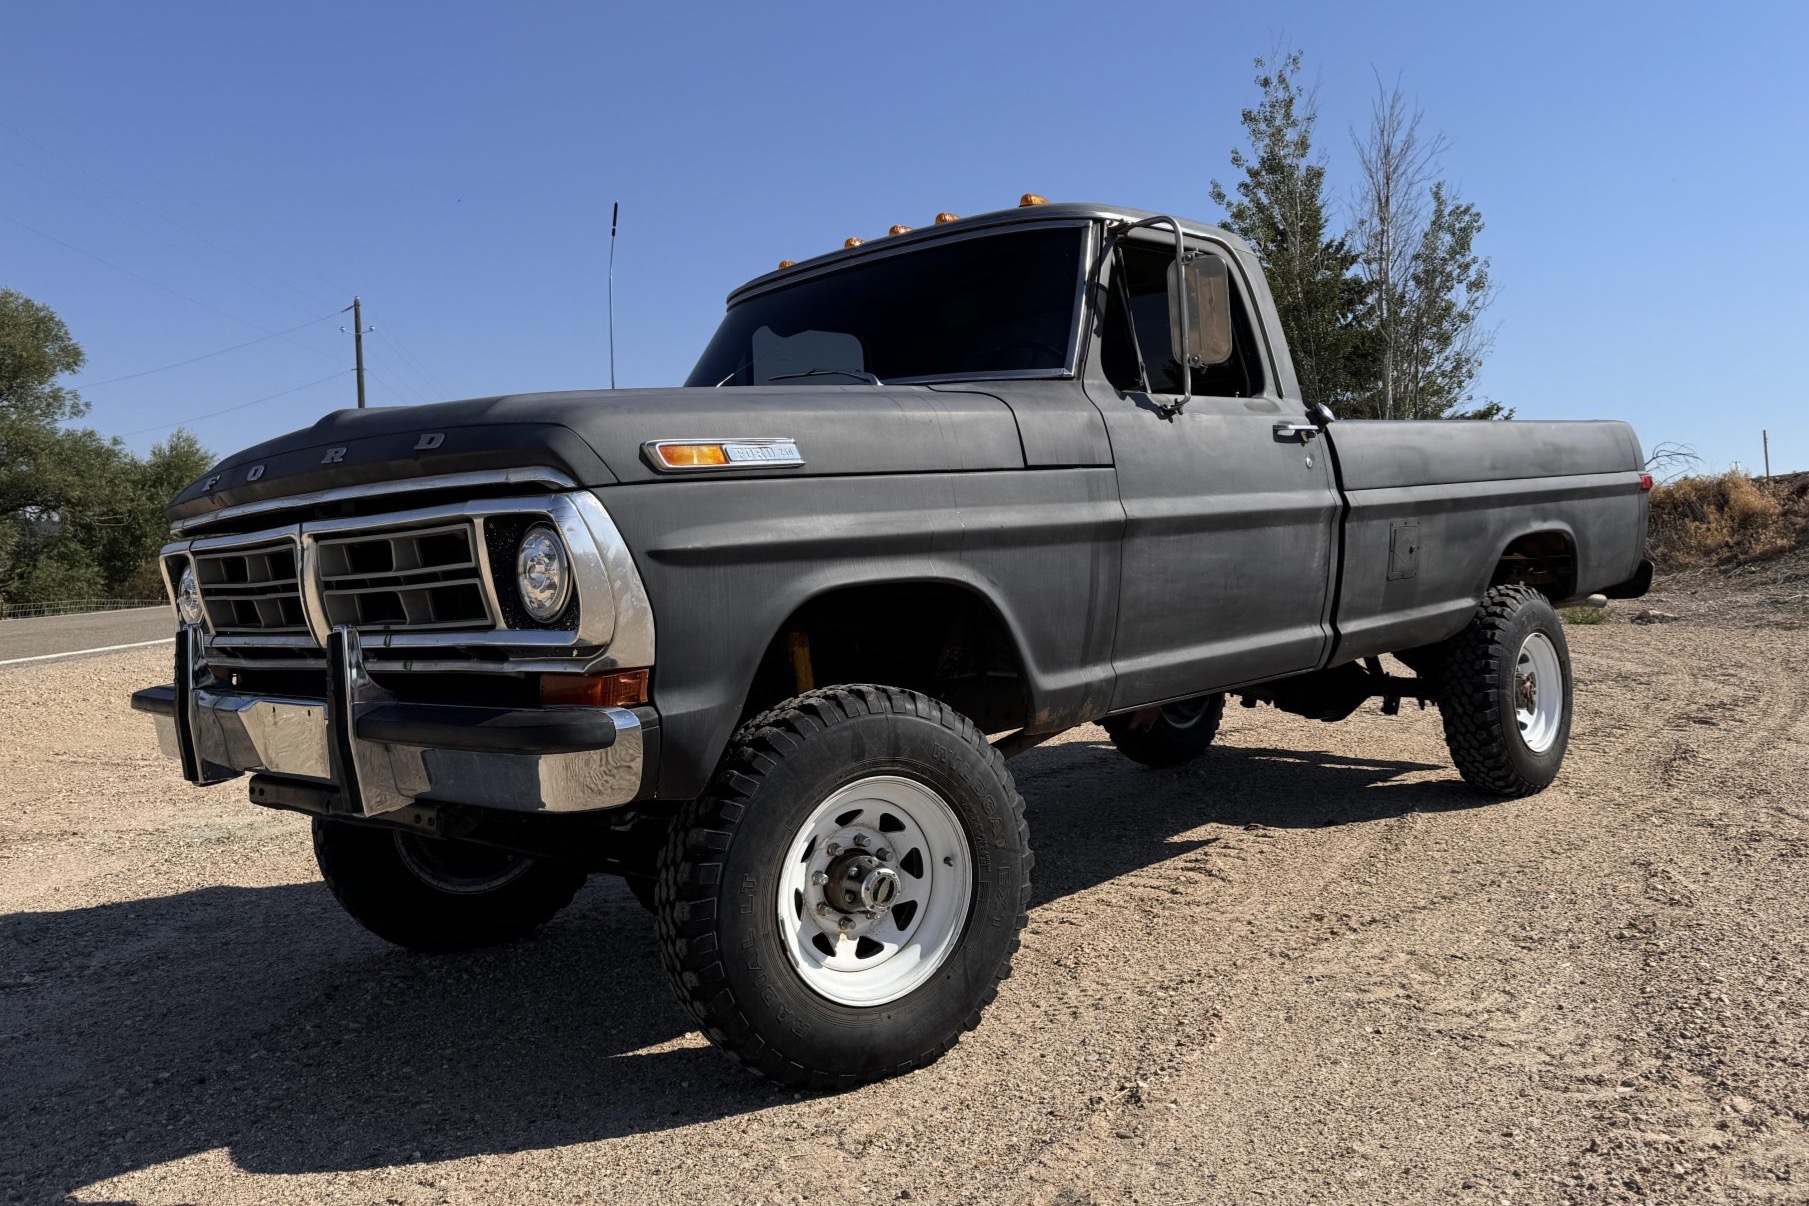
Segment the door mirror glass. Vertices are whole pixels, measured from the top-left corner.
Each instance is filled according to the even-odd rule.
[[[1192,253],[1183,266],[1170,263],[1168,270],[1168,288],[1171,329],[1171,354],[1177,362],[1183,362],[1190,368],[1202,368],[1225,363],[1232,355],[1232,337],[1228,266],[1222,258],[1208,253]],[[1183,338],[1183,315],[1186,323],[1185,342]]]

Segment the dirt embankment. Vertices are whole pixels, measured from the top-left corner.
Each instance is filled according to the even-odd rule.
[[[1756,591],[1731,615],[1697,608],[1673,582],[1657,600],[1677,622],[1575,628],[1578,710],[1571,754],[1556,786],[1532,800],[1488,804],[1456,780],[1431,710],[1327,725],[1233,707],[1220,748],[1180,772],[1137,769],[1088,728],[1014,761],[1038,847],[1037,892],[1016,973],[981,1027],[931,1069],[842,1096],[794,1097],[750,1078],[707,1049],[669,999],[646,918],[616,882],[599,879],[535,939],[481,955],[423,959],[384,946],[343,917],[315,877],[303,820],[250,807],[237,783],[199,792],[183,786],[124,697],[165,672],[163,649],[0,672],[0,1200],[169,1203],[763,1202],[1802,1202],[1809,1194],[1809,656]]]

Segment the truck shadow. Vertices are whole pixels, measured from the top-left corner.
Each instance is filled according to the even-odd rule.
[[[551,1147],[670,1128],[772,1108],[792,1096],[744,1073],[709,1049],[671,998],[647,919],[617,880],[598,878],[541,934],[511,947],[459,956],[424,958],[390,948],[358,930],[317,882],[262,888],[219,887],[89,908],[0,916],[0,1118],[0,1199],[54,1197],[107,1178],[220,1147],[241,1167],[258,1172],[346,1171]],[[1035,906],[1184,854],[1211,839],[1191,834],[1206,825],[1316,827],[1478,804],[1450,774],[1435,782],[1395,782],[1427,765],[1260,749],[1216,749],[1200,764],[1174,772],[1130,767],[1105,743],[1073,742],[1028,754],[1013,763],[1030,806],[1039,859]]]

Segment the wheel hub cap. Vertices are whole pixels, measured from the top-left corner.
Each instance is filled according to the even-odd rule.
[[[776,904],[782,939],[797,974],[812,991],[832,1001],[848,1006],[875,1006],[899,999],[931,977],[958,945],[972,899],[973,860],[965,831],[949,803],[921,782],[899,776],[872,776],[837,790],[813,810],[793,839],[779,880]]]
[[[901,883],[898,873],[871,854],[846,855],[832,863],[826,873],[825,898],[832,907],[842,913],[877,913],[889,908],[898,899]]]
[[[1526,637],[1516,657],[1513,696],[1516,723],[1522,740],[1533,753],[1543,753],[1552,747],[1562,724],[1564,708],[1564,675],[1555,644],[1545,633],[1533,632]]]

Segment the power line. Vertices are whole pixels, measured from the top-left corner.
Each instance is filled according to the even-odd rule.
[[[151,229],[45,173],[9,155],[0,154],[0,158],[34,175],[119,221],[209,268],[256,290],[286,306],[302,308],[296,301],[271,291],[256,281],[222,266],[158,232]]]
[[[293,293],[309,298],[315,304],[326,305],[330,303],[297,286],[273,272],[258,265],[242,254],[220,244],[111,183],[14,127],[0,123],[0,127],[39,151],[197,241],[240,261]],[[40,173],[35,173],[70,192],[69,186]],[[189,204],[206,213],[204,208],[190,200]],[[284,304],[295,304],[286,298]],[[130,221],[116,214],[123,221]],[[163,237],[147,231],[155,237]]]
[[[344,369],[314,381],[259,398],[207,413],[193,416],[169,423],[152,426],[117,434],[126,437],[170,429],[244,409],[254,405],[290,395],[328,382],[352,372],[352,369]]]
[[[390,333],[393,324],[386,320],[385,327],[376,331],[379,337],[393,348],[407,365],[444,399],[449,393],[441,381],[402,342],[400,336]]]
[[[196,363],[290,334],[335,317],[337,314],[328,314],[282,331],[266,335],[213,352],[158,367],[95,382],[76,381],[78,389],[90,389],[147,376]]]
[[[279,338],[318,355],[332,359],[332,355],[317,348],[286,337],[283,333],[270,331],[259,324],[194,297],[143,275],[4,213],[0,213],[0,218],[50,241],[169,294],[233,321],[260,331],[269,336]]]

